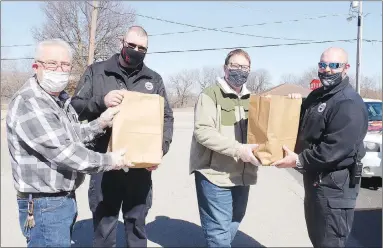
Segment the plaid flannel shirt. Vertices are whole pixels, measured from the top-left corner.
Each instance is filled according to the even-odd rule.
[[[104,133],[96,120],[86,124],[80,124],[77,119],[77,113],[70,104],[70,98],[63,103],[48,94],[39,86],[34,77],[31,77],[13,97],[9,105],[6,123],[8,144],[15,189],[25,193],[39,192],[50,193],[75,190],[84,181],[85,173],[93,173],[105,170],[112,164],[110,155],[95,152],[86,148],[85,143],[89,142],[98,136]]]

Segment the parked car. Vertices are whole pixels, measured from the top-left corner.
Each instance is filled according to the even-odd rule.
[[[366,149],[366,156],[362,159],[363,167],[362,177],[365,178],[379,177],[382,178],[382,100],[363,99],[366,105],[368,112],[369,123],[368,132],[364,140],[364,144]]]

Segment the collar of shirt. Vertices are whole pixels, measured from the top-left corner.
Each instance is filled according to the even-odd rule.
[[[119,64],[119,54],[116,54],[106,61],[105,70],[107,72],[113,73],[118,75],[123,78],[135,76],[138,78],[142,76],[143,76],[151,78],[153,77],[148,73],[147,72],[147,68],[145,64],[144,63],[134,71],[126,70]]]
[[[250,94],[250,92],[247,88],[247,86],[245,83],[242,87],[241,92],[240,90],[239,94],[232,88],[230,86],[226,81],[224,78],[218,77],[217,76],[217,80],[219,84],[220,84],[222,88],[225,92],[226,93],[230,93],[235,95],[241,98],[242,97]]]
[[[319,99],[324,98],[327,96],[332,95],[333,95],[347,87],[347,86],[349,83],[349,78],[347,75],[346,77],[342,79],[341,83],[337,84],[336,86],[325,89],[324,87],[321,87],[312,91],[312,95]]]

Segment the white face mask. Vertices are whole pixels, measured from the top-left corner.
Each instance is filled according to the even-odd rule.
[[[55,93],[59,93],[65,89],[68,84],[69,80],[70,73],[68,72],[62,72],[46,70],[43,70],[43,74],[42,79],[40,83],[40,86],[45,90],[49,92]]]

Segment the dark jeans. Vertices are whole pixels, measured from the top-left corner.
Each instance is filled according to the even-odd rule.
[[[304,174],[305,194],[304,204],[305,216],[309,237],[314,247],[344,247],[351,231],[354,218],[354,210],[359,189],[359,184],[354,188],[350,188],[349,181],[349,172],[346,168],[345,170],[337,171],[329,173],[323,173],[320,183],[316,175]]]
[[[145,228],[145,220],[152,203],[152,188],[151,173],[145,169],[130,169],[129,172],[124,172],[123,170],[106,172],[92,175],[91,178],[89,192],[89,202],[91,210],[93,214],[94,236],[93,247],[116,247],[116,237],[119,212],[122,204],[122,210],[124,221],[127,247],[147,247],[147,236]]]
[[[231,243],[236,235],[239,225],[245,214],[248,200],[249,190],[249,186],[220,187],[213,184],[209,181],[199,172],[195,172],[195,179],[198,203],[201,223],[208,247],[231,247]]]
[[[19,210],[19,221],[22,232],[26,239],[28,247],[71,247],[71,237],[72,231],[77,215],[77,206],[74,198],[62,197],[46,197],[42,198],[38,198],[34,199],[34,214],[35,226],[31,228],[24,227],[28,214],[28,199],[17,199]]]

